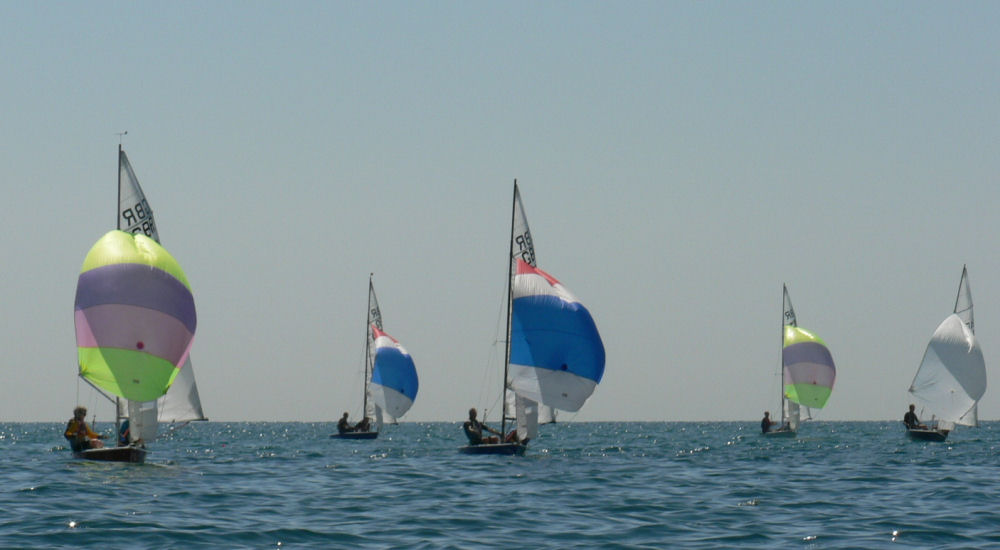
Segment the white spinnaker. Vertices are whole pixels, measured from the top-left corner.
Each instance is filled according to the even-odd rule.
[[[370,387],[371,389],[371,398],[377,408],[382,411],[390,420],[402,417],[409,409],[414,402],[406,396],[399,392],[381,385],[372,383]]]
[[[935,331],[928,345],[923,359],[909,390],[920,402],[940,420],[973,426],[975,419],[969,414],[986,391],[986,373],[983,355],[973,332],[955,313],[947,317]]]

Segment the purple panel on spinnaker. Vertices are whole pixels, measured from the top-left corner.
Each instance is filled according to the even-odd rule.
[[[785,347],[782,352],[784,368],[783,383],[809,383],[825,387],[832,388],[836,377],[836,370],[831,354],[826,346],[817,342],[799,342]]]
[[[148,265],[129,263],[123,263],[98,267],[81,273],[78,280],[75,306],[77,310],[86,309],[95,305],[118,304],[138,306],[162,312],[177,319],[184,324],[191,333],[195,332],[197,321],[193,297],[190,290],[181,282],[165,271]]]

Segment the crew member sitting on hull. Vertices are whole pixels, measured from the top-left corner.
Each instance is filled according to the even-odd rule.
[[[463,429],[469,441],[469,445],[490,444],[499,443],[501,433],[494,429],[477,420],[477,411],[474,407],[469,409],[469,419],[463,423]],[[496,434],[493,436],[483,437],[483,430]]]
[[[919,419],[915,413],[915,405],[910,403],[908,412],[904,414],[903,422],[907,429],[928,429],[926,425],[920,423]]]
[[[71,448],[74,452],[78,452],[89,449],[95,449],[104,447],[103,442],[99,440],[104,438],[104,436],[95,432],[86,424],[85,419],[87,411],[85,407],[79,406],[74,409],[74,417],[68,421],[64,436],[69,441]]]

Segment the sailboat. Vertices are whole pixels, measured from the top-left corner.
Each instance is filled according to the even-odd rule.
[[[401,417],[409,410],[416,398],[419,384],[414,362],[409,354],[402,345],[383,330],[381,313],[370,274],[368,309],[366,325],[365,350],[365,366],[363,400],[364,419],[361,423],[362,429],[331,434],[330,438],[351,439],[376,439],[385,421],[387,415],[391,422]],[[369,429],[373,420],[375,424],[376,430]]]
[[[208,421],[204,414],[190,357],[189,356],[166,394],[154,402],[142,403],[121,400],[118,404],[118,420],[129,420],[129,441],[134,442],[138,441],[151,442],[156,436],[158,423],[182,425],[192,421]],[[117,228],[128,233],[142,234],[156,241],[161,242],[151,206],[147,200],[129,160],[120,143],[118,154],[118,199]]]
[[[84,380],[110,399],[123,399],[137,403],[154,402],[166,393],[190,353],[197,322],[193,296],[184,272],[174,258],[154,240],[142,235],[113,230],[97,241],[85,258],[78,281],[74,306],[79,373]],[[123,446],[75,451],[74,456],[93,460],[143,462],[146,455],[146,448],[139,441]]]
[[[836,371],[832,356],[824,341],[815,334],[798,326],[796,317],[786,285],[783,284],[783,304],[781,333],[782,349],[781,422],[778,429],[766,432],[764,435],[772,437],[795,437],[802,418],[802,408],[806,407],[806,417],[810,416],[810,409],[824,407],[832,392],[836,376]]]
[[[508,411],[502,416],[501,433],[508,435],[498,443],[470,444],[459,448],[460,452],[471,454],[496,454],[519,455],[525,452],[528,441],[537,437],[539,418],[551,415],[550,408],[574,412],[579,410],[596,388],[603,376],[605,365],[605,351],[595,323],[589,312],[577,298],[553,276],[537,267],[534,246],[515,179],[512,202],[511,235],[509,246],[506,308],[507,312],[502,402],[513,404],[514,431],[507,434]]]
[[[908,391],[931,412],[936,420],[936,427],[907,428],[907,433],[912,439],[932,441],[944,441],[956,425],[978,427],[978,413],[977,404],[986,391],[986,372],[984,358],[974,332],[973,304],[966,265],[964,266],[953,312],[937,328],[930,339],[921,363]]]

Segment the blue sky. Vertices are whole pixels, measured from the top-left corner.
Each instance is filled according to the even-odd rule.
[[[368,273],[373,271],[386,329],[410,350],[420,374],[420,392],[407,420],[460,420],[468,407],[495,408],[495,329],[501,320],[512,180],[518,178],[541,267],[564,282],[592,311],[608,352],[605,378],[576,420],[750,420],[777,406],[782,282],[788,284],[800,324],[825,338],[838,365],[837,387],[821,419],[901,418],[927,339],[952,308],[963,263],[969,266],[979,337],[992,381],[1000,346],[1000,262],[996,257],[1000,122],[1000,40],[995,31],[999,8],[993,3],[865,2],[810,3],[396,2],[205,3],[99,2],[91,3],[7,3],[0,7],[0,104],[4,105],[0,149],[4,267],[0,272],[3,420],[62,420],[78,399],[90,405],[94,397],[76,381],[72,304],[79,267],[90,246],[114,224],[118,132],[155,213],[163,243],[184,266],[197,298],[199,325],[193,355],[205,411],[216,420],[333,420],[344,410],[358,412]],[[980,418],[1000,418],[1000,392],[987,388]]]

